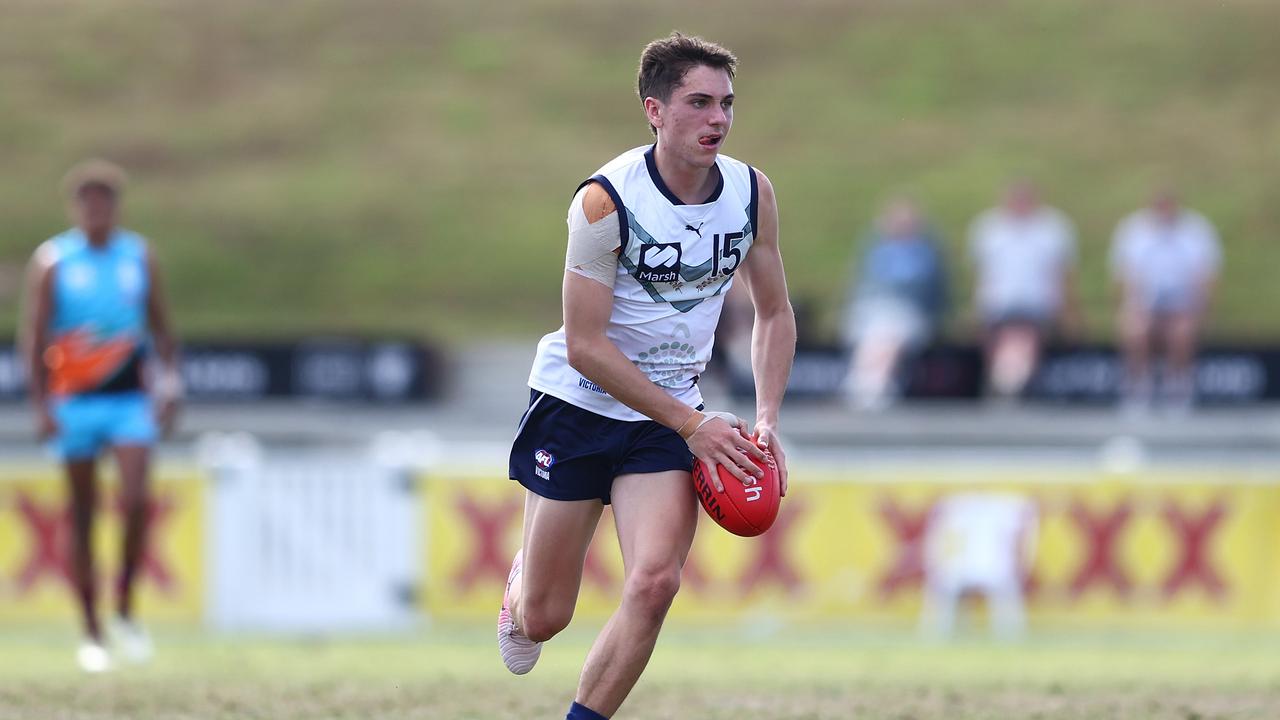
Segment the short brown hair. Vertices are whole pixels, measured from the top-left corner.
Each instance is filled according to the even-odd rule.
[[[117,165],[109,161],[98,158],[94,158],[79,163],[68,171],[63,180],[62,185],[64,193],[70,198],[76,197],[83,188],[90,186],[98,186],[106,188],[114,195],[118,197],[123,191],[127,182],[126,173]]]
[[[697,66],[705,66],[726,71],[730,78],[734,77],[737,65],[737,58],[731,51],[719,45],[696,36],[687,36],[674,30],[669,37],[654,40],[645,47],[640,58],[637,82],[637,91],[642,102],[650,96],[667,103],[675,89],[679,86],[690,69]],[[650,128],[656,135],[656,129],[651,124]]]

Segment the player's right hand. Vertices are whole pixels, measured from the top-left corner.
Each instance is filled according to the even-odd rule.
[[[724,488],[720,478],[717,466],[725,466],[739,481],[746,481],[749,475],[760,478],[764,474],[751,458],[764,462],[765,454],[750,438],[746,422],[738,418],[736,426],[719,417],[714,417],[701,424],[688,438],[687,443],[692,453],[709,466],[712,483],[718,492],[723,492]]]
[[[54,437],[58,432],[58,426],[56,421],[47,406],[42,405],[37,412],[37,430],[38,438],[43,441]]]
[[[167,439],[172,435],[181,406],[180,400],[174,398],[168,398],[159,401],[154,411],[156,425],[160,432],[162,437]]]

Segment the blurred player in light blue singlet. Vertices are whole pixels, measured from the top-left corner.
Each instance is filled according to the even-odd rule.
[[[109,669],[111,662],[96,609],[96,579],[91,542],[94,510],[99,506],[95,463],[103,450],[112,450],[119,467],[124,536],[112,638],[123,659],[141,662],[151,655],[150,639],[133,617],[133,587],[147,540],[149,453],[159,434],[171,428],[183,387],[177,369],[177,345],[171,330],[155,262],[142,236],[117,226],[125,173],[109,162],[93,160],[73,168],[64,182],[75,226],[43,243],[34,254],[29,270],[22,326],[23,354],[27,364],[29,388],[41,438],[47,440],[66,468],[71,498],[71,574],[86,636],[76,655],[80,666],[91,673]],[[161,362],[155,372],[147,372],[147,361],[154,354]]]

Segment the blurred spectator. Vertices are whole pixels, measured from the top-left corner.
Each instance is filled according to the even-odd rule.
[[[1142,409],[1151,401],[1154,388],[1154,355],[1157,348],[1163,348],[1167,362],[1160,389],[1162,396],[1175,407],[1188,408],[1194,397],[1193,365],[1199,331],[1214,289],[1221,262],[1220,242],[1212,224],[1203,215],[1181,207],[1174,191],[1156,192],[1149,206],[1124,218],[1116,228],[1111,251],[1111,269],[1120,292],[1118,325],[1126,372],[1122,398],[1130,408]]]
[[[1072,332],[1078,327],[1079,315],[1074,289],[1075,239],[1074,228],[1062,212],[1041,203],[1036,188],[1028,181],[1016,181],[1007,188],[1001,205],[984,212],[973,221],[970,230],[970,249],[976,272],[975,303],[984,334],[988,389],[1001,397],[1019,397],[1037,367],[1044,342],[1055,329]]]
[[[947,290],[944,263],[936,242],[915,204],[901,197],[888,204],[873,229],[861,260],[861,272],[846,304],[845,341],[854,348],[850,372],[846,383],[847,393],[858,408],[879,409],[890,403],[899,392],[897,379],[905,356],[932,341],[945,310]]]

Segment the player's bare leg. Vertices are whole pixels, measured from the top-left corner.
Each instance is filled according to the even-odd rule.
[[[85,640],[77,651],[77,661],[86,672],[100,672],[109,668],[110,662],[102,642],[102,633],[96,608],[97,590],[92,545],[93,520],[97,504],[96,463],[94,459],[69,460],[65,465],[70,487],[70,509],[71,531],[70,565],[71,577],[80,610]]]
[[[1180,313],[1169,318],[1164,325],[1169,374],[1165,389],[1165,399],[1173,404],[1174,409],[1188,409],[1192,403],[1194,396],[1194,365],[1198,332],[1198,319],[1193,313]]]
[[[94,515],[97,502],[97,491],[95,474],[96,464],[93,459],[67,461],[66,469],[71,491],[71,502],[70,513],[72,536],[71,549],[71,574],[85,634],[90,639],[101,640],[101,630],[96,608],[96,587],[94,561],[92,553],[92,534]]]
[[[990,360],[990,385],[999,396],[1007,398],[1016,398],[1021,394],[1031,378],[1038,363],[1039,345],[1039,332],[1033,327],[1022,325],[1013,325],[999,328],[993,343]]]
[[[151,641],[145,630],[134,620],[133,609],[134,586],[147,543],[150,451],[147,446],[116,446],[114,453],[118,464],[121,480],[121,496],[120,501],[124,528],[122,554],[122,569],[117,590],[117,619],[112,628],[113,637],[125,658],[133,662],[142,662],[150,659],[153,652]]]
[[[557,501],[526,493],[525,542],[523,549],[524,570],[513,586],[513,613],[519,625],[531,639],[541,642],[551,638],[567,626],[572,617],[580,588],[585,557],[604,507],[599,500]]]
[[[117,611],[119,616],[127,619],[132,617],[133,585],[146,545],[149,449],[141,446],[125,446],[114,449],[121,479],[121,490],[120,503],[124,528],[122,554],[122,571],[120,577],[117,598]]]
[[[689,553],[697,523],[697,505],[688,471],[671,471],[660,473],[620,476],[612,486],[613,510],[623,557],[625,577],[622,602],[598,637],[587,658],[578,688],[577,702],[606,717],[615,713],[636,683],[650,658],[667,612],[679,588],[681,571]]]
[[[600,500],[560,501],[543,498],[531,492],[526,492],[523,545],[517,560],[522,565],[517,573],[513,562],[513,576],[506,592],[505,619],[501,612],[499,620],[499,646],[509,670],[517,674],[528,672],[537,660],[538,650],[526,645],[545,642],[565,628],[572,618],[580,588],[585,557],[603,509]]]
[[[902,338],[886,333],[878,333],[859,342],[855,349],[854,367],[851,376],[851,394],[856,408],[866,410],[882,409],[892,402],[894,375],[905,345]]]
[[[1127,408],[1134,411],[1140,411],[1149,402],[1152,389],[1150,366],[1151,319],[1146,313],[1126,308],[1121,310],[1119,321],[1120,344],[1122,348],[1125,372],[1122,399]]]

